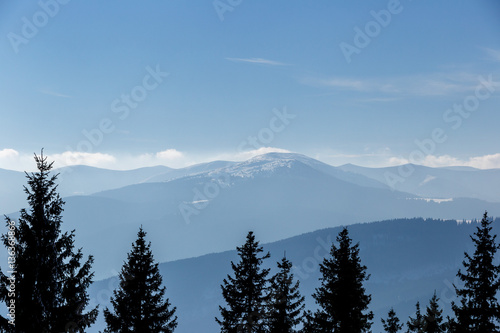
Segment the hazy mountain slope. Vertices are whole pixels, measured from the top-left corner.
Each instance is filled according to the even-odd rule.
[[[0,214],[4,214],[13,212],[19,210],[26,205],[26,195],[24,192],[23,187],[26,183],[25,173],[15,171],[0,169]]]
[[[425,197],[434,198],[457,198],[461,197],[474,198],[494,202],[500,202],[500,191],[496,190],[500,187],[500,169],[483,170],[470,168],[432,168],[415,165],[407,165],[399,167],[377,168],[366,168],[348,164],[338,167],[342,170],[360,174],[386,184],[390,184],[387,180],[388,175],[392,179],[396,176],[404,175],[409,170],[413,170],[410,176],[397,178],[401,180],[393,183],[396,190],[406,192]]]
[[[69,197],[64,215],[66,227],[78,229],[78,238],[90,253],[110,252],[109,256],[96,258],[95,268],[98,277],[108,276],[121,265],[121,261],[116,259],[116,254],[131,243],[130,235],[134,235],[141,224],[150,231],[152,240],[159,250],[158,259],[164,261],[186,258],[234,248],[238,244],[236,238],[250,229],[260,233],[262,242],[270,242],[323,228],[365,221],[421,216],[450,219],[464,219],[473,218],[481,211],[487,209],[493,214],[500,214],[500,205],[472,199],[459,199],[449,202],[438,203],[419,200],[414,195],[372,187],[364,187],[338,179],[315,169],[299,160],[268,155],[217,170],[160,183],[143,183],[100,193],[87,197]],[[113,249],[107,246],[109,239],[113,239]]]
[[[58,182],[58,190],[61,196],[65,197],[73,195],[87,195],[105,190],[123,187],[129,185],[144,182],[158,174],[163,174],[173,169],[163,166],[150,167],[124,171],[104,169],[80,165],[55,169],[53,173],[59,173]],[[26,206],[26,196],[23,191],[23,186],[26,185],[26,173],[0,169],[0,213],[8,213],[16,211]]]
[[[463,252],[473,250],[469,235],[475,231],[475,225],[432,220],[410,219],[351,225],[349,229],[353,240],[360,243],[360,255],[371,276],[366,286],[369,293],[373,295],[371,307],[375,314],[374,332],[381,331],[380,317],[385,315],[392,305],[404,323],[413,312],[417,300],[425,307],[434,290],[441,299],[440,305],[446,309],[445,316],[450,310],[450,302],[453,296],[452,283],[456,283],[455,275],[463,259]],[[235,250],[167,263],[159,265],[167,288],[167,295],[178,309],[179,323],[176,333],[205,332],[219,332],[214,317],[219,315],[218,306],[223,304],[220,286],[227,273],[231,273],[230,261],[238,260]],[[329,228],[264,245],[265,250],[271,252],[271,258],[265,263],[275,269],[275,263],[285,254],[293,262],[295,277],[301,280],[301,291],[306,296],[308,309],[315,307],[311,295],[319,284],[318,280],[319,276],[318,264],[328,252],[341,228]],[[117,284],[117,278],[96,282],[91,288],[91,300],[109,307],[108,299]],[[241,234],[234,238],[239,245],[243,243],[245,234]],[[261,240],[263,233],[256,233],[257,238]],[[498,219],[495,224],[495,231],[498,231]],[[97,326],[90,332],[97,332]],[[126,251],[121,257],[125,259]]]
[[[76,166],[65,167],[54,170],[54,173],[59,173],[58,182],[59,186],[58,189],[61,196],[65,197],[75,195],[89,195],[94,193],[140,183],[164,181],[185,176],[191,174],[195,174],[231,165],[234,162],[215,161],[196,165],[179,169],[174,169],[164,166],[147,167],[131,170],[111,170],[80,165]],[[23,191],[23,187],[26,183],[25,173],[0,169],[0,214],[14,212],[26,206],[26,197]]]
[[[148,179],[147,182],[161,182],[171,180],[173,179],[196,174],[213,170],[226,167],[231,165],[236,164],[236,162],[222,161],[215,161],[211,162],[198,164],[179,169],[172,169],[167,172],[157,175]]]
[[[142,168],[131,170],[111,170],[79,165],[79,166],[65,167],[54,171],[60,173],[60,188],[62,196],[75,195],[87,195],[105,190],[120,188],[128,185],[146,182],[149,178],[174,170],[165,166],[159,166]]]

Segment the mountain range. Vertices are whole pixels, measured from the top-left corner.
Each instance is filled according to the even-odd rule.
[[[60,191],[65,197],[64,228],[77,230],[76,238],[77,246],[83,246],[85,253],[96,254],[94,268],[98,279],[116,275],[140,225],[150,232],[150,237],[158,260],[162,262],[183,259],[232,249],[238,245],[238,237],[250,230],[260,234],[263,242],[271,242],[320,229],[362,222],[400,218],[423,217],[459,220],[471,220],[487,210],[494,216],[500,215],[500,203],[453,195],[453,188],[462,188],[467,174],[491,177],[490,184],[496,184],[498,169],[485,174],[482,170],[458,171],[466,173],[457,179],[447,175],[456,174],[457,170],[429,170],[443,173],[442,192],[451,196],[417,196],[415,188],[408,192],[395,190],[373,175],[361,174],[365,169],[348,170],[350,166],[334,167],[308,157],[296,154],[270,153],[239,163],[219,161],[180,169],[161,167],[147,168],[128,171],[114,171],[85,167],[57,170],[61,174]],[[19,175],[7,171],[9,188]],[[418,183],[409,176],[405,183]],[[455,187],[449,185],[455,179]],[[22,189],[22,183],[15,186]],[[4,183],[3,172],[0,177]],[[69,195],[76,192],[84,194]]]

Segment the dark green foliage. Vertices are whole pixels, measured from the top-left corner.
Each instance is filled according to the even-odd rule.
[[[320,308],[313,316],[309,314],[306,318],[305,328],[312,331],[319,328],[321,333],[357,333],[368,332],[372,324],[373,313],[367,309],[372,297],[366,294],[363,284],[369,277],[366,272],[366,266],[362,266],[359,254],[359,244],[353,245],[346,227],[337,236],[338,247],[333,244],[330,253],[331,258],[325,258],[320,265],[321,279],[321,284],[313,296]]]
[[[9,250],[9,255],[16,260],[10,262],[7,272],[0,272],[0,299],[8,305],[15,301],[15,329],[8,322],[9,318],[1,318],[0,329],[4,332],[40,333],[81,332],[95,322],[97,315],[97,308],[84,312],[89,302],[87,289],[92,282],[93,273],[90,271],[93,260],[91,256],[82,264],[83,255],[81,249],[74,250],[74,232],[61,233],[63,207],[64,203],[57,192],[57,175],[50,175],[53,163],[48,163],[42,152],[41,156],[35,156],[38,172],[27,175],[28,185],[25,189],[30,210],[21,209],[18,223],[6,217],[9,230],[2,238],[4,244]],[[11,276],[15,276],[15,292],[10,292]],[[16,272],[11,275],[11,270]]]
[[[407,327],[408,327],[407,333],[423,333],[424,331],[425,324],[424,320],[424,316],[421,313],[420,307],[420,303],[418,301],[416,304],[416,309],[415,318],[410,317],[407,323]]]
[[[166,288],[162,286],[162,277],[159,271],[158,263],[155,263],[151,249],[151,243],[146,243],[145,237],[146,233],[141,227],[138,233],[138,238],[132,246],[132,250],[127,256],[127,260],[123,266],[119,276],[120,283],[111,300],[114,309],[114,313],[107,309],[103,310],[107,327],[105,333],[128,333],[137,332],[160,333],[172,333],[177,325],[177,319],[174,315],[176,308],[170,309],[171,305],[168,298],[164,300]]]
[[[471,238],[475,246],[475,253],[471,256],[466,252],[463,264],[466,272],[459,271],[457,275],[464,284],[463,288],[454,287],[459,300],[459,304],[452,303],[452,307],[456,317],[450,324],[452,331],[457,332],[491,333],[500,332],[498,324],[500,319],[500,308],[496,297],[499,290],[500,284],[499,274],[500,272],[500,266],[494,263],[495,255],[500,246],[496,242],[496,235],[491,234],[492,227],[491,226],[492,222],[488,217],[487,212],[485,212],[482,219],[481,224]]]
[[[235,333],[243,332],[247,333],[262,332],[266,332],[266,300],[267,276],[270,269],[261,269],[262,261],[270,257],[269,253],[259,256],[263,249],[255,239],[253,232],[249,232],[246,238],[245,244],[241,247],[237,247],[237,251],[240,257],[240,261],[238,264],[230,263],[234,273],[234,277],[228,275],[221,286],[223,296],[227,304],[227,307],[219,306],[221,315],[221,319],[217,318],[214,320],[220,325],[222,333]]]
[[[399,332],[402,328],[404,324],[400,324],[400,321],[395,312],[393,308],[391,308],[391,309],[388,313],[388,318],[386,319],[381,319],[384,329],[385,332],[391,333],[395,333]]]
[[[293,282],[293,274],[291,273],[292,263],[284,257],[277,264],[280,271],[270,279],[270,291],[268,305],[268,333],[292,333],[296,332],[295,328],[302,320],[302,313],[304,309],[304,298],[299,291],[299,281]]]
[[[438,306],[439,299],[434,291],[434,294],[430,301],[428,307],[427,305],[426,313],[423,319],[424,323],[424,333],[442,333],[446,331],[446,326],[443,322],[442,314],[443,310]]]

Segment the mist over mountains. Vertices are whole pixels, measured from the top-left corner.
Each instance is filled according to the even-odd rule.
[[[411,164],[396,167],[376,168],[367,168],[349,164],[338,167],[342,170],[365,176],[371,179],[387,184],[396,190],[411,193],[422,197],[447,199],[448,198],[475,198],[492,202],[500,202],[500,192],[497,190],[500,185],[500,169],[494,169],[484,170],[467,167],[456,167],[434,168]],[[408,174],[410,176],[401,176]]]
[[[447,193],[449,197],[441,195],[422,197],[417,195],[419,188],[414,186],[420,179],[407,178],[403,183],[411,192],[394,191],[376,176],[381,171],[362,168],[356,168],[350,171],[348,166],[336,168],[305,156],[296,154],[270,153],[239,163],[219,161],[176,170],[163,167],[146,168],[128,171],[113,171],[80,166],[67,170],[58,170],[61,174],[60,191],[65,196],[64,228],[77,230],[77,245],[83,246],[86,253],[106,253],[96,256],[94,267],[98,279],[115,275],[122,263],[121,259],[135,236],[138,226],[142,225],[149,233],[157,259],[162,262],[187,258],[234,249],[238,244],[237,239],[252,229],[261,236],[261,242],[271,242],[320,229],[355,223],[400,218],[423,217],[459,220],[476,218],[487,209],[493,217],[500,215],[500,203],[464,197],[461,191],[468,175],[477,179],[491,177],[490,184],[496,184],[498,170],[479,170],[463,171],[423,168],[430,176],[443,178],[441,194]],[[8,189],[22,188],[22,173],[5,172],[0,175],[7,179]],[[25,202],[19,201],[15,204],[22,207]],[[431,200],[446,197],[447,201]],[[109,246],[109,239],[113,239],[113,246]],[[87,195],[69,195],[76,192]],[[461,171],[460,177],[452,176]],[[421,176],[423,171],[414,176]]]
[[[373,297],[370,309],[375,312],[374,329],[380,329],[379,319],[394,305],[403,321],[413,314],[415,302],[426,303],[435,289],[441,299],[445,314],[449,313],[455,275],[463,258],[463,252],[471,250],[469,235],[474,232],[475,223],[458,223],[457,220],[475,220],[487,209],[491,217],[500,215],[500,203],[494,190],[499,178],[499,170],[487,170],[414,167],[414,173],[393,189],[385,181],[388,172],[397,173],[397,168],[372,169],[348,165],[334,167],[303,155],[278,153],[269,153],[240,163],[219,161],[174,170],[163,166],[126,171],[115,171],[82,166],[59,169],[60,191],[66,201],[63,228],[69,230],[76,229],[76,245],[84,247],[84,253],[94,255],[95,282],[90,289],[91,301],[104,307],[108,305],[112,290],[117,286],[117,275],[140,225],[147,231],[156,261],[163,262],[160,266],[168,296],[178,309],[179,326],[176,332],[215,332],[218,328],[214,320],[223,301],[220,292],[220,283],[230,271],[230,262],[238,259],[234,248],[240,245],[247,232],[252,229],[273,257],[265,264],[275,270],[275,264],[285,253],[294,264],[293,273],[301,282],[301,289],[310,310],[315,306],[311,296],[318,284],[319,273],[318,264],[327,253],[341,226],[349,225],[353,240],[360,243],[361,257],[371,277],[366,287]],[[25,206],[22,190],[24,173],[0,170],[2,210]],[[89,332],[97,332],[104,327],[102,315]],[[377,220],[385,222],[358,224]]]

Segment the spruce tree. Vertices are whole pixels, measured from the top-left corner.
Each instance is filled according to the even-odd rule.
[[[97,308],[85,311],[89,301],[87,289],[92,282],[93,274],[90,269],[93,262],[92,255],[82,264],[82,249],[74,250],[74,231],[62,233],[61,228],[64,201],[59,196],[56,183],[57,175],[50,175],[53,163],[48,163],[42,151],[40,156],[34,155],[38,171],[30,174],[26,173],[28,187],[24,187],[30,210],[22,209],[18,222],[6,216],[6,220],[9,231],[2,236],[3,244],[8,248],[9,258],[8,269],[0,272],[0,299],[8,306],[14,307],[15,317],[9,316],[0,319],[0,327],[3,332],[41,333],[82,332],[95,322],[98,312]]]
[[[114,312],[111,312],[107,307],[104,311],[104,315],[107,326],[104,333],[128,333],[137,332],[160,333],[172,333],[177,325],[177,319],[175,315],[176,307],[172,308],[168,298],[164,299],[166,288],[162,286],[162,277],[159,271],[158,264],[154,260],[150,242],[146,243],[146,233],[141,226],[137,239],[132,245],[132,250],[127,256],[127,260],[122,267],[119,277],[120,281],[118,289],[114,290],[111,302]]]
[[[269,273],[269,269],[262,269],[261,266],[264,260],[270,257],[269,253],[262,255],[263,249],[255,239],[253,232],[249,232],[246,238],[245,245],[236,248],[241,261],[236,264],[231,261],[231,266],[234,273],[234,277],[228,275],[221,286],[222,294],[227,305],[227,307],[218,306],[221,314],[221,319],[215,318],[216,322],[220,325],[222,333],[235,333],[239,332],[252,333],[259,333],[266,332],[266,318],[267,276]]]
[[[366,272],[366,266],[362,265],[359,255],[359,244],[353,245],[348,233],[348,229],[344,228],[337,237],[338,247],[333,243],[330,253],[331,258],[325,258],[320,265],[320,271],[323,277],[320,277],[321,285],[312,296],[320,307],[314,315],[313,323],[306,321],[306,328],[319,328],[322,333],[357,333],[368,332],[372,324],[373,313],[367,309],[372,297],[367,294],[363,284],[369,277]]]
[[[464,284],[463,288],[454,287],[460,303],[452,303],[452,307],[457,319],[449,324],[454,332],[492,333],[500,331],[499,325],[500,315],[500,307],[496,296],[499,290],[500,284],[500,266],[495,264],[495,255],[500,246],[496,242],[496,235],[492,235],[492,222],[488,217],[487,212],[485,212],[480,224],[474,234],[471,238],[475,246],[475,251],[472,256],[466,253],[463,263],[466,272],[459,270],[457,275]]]
[[[416,309],[415,318],[410,317],[407,323],[407,327],[408,327],[407,333],[423,333],[424,331],[425,324],[424,317],[421,313],[420,304],[418,301],[416,304]]]
[[[270,290],[268,306],[268,333],[292,333],[297,332],[295,328],[302,320],[302,313],[304,309],[304,297],[300,295],[299,286],[299,281],[293,282],[293,275],[291,272],[292,264],[285,256],[277,264],[279,272],[270,279]]]
[[[390,333],[395,333],[399,332],[402,328],[403,326],[400,322],[399,318],[397,317],[395,312],[393,308],[392,307],[388,313],[388,317],[386,320],[382,319],[381,320],[382,323],[384,328],[384,331]]]
[[[440,308],[438,303],[439,299],[436,294],[435,291],[433,296],[430,300],[428,307],[427,305],[426,313],[423,319],[424,325],[424,333],[444,333],[446,330],[446,326],[443,322],[442,312],[444,312]]]

